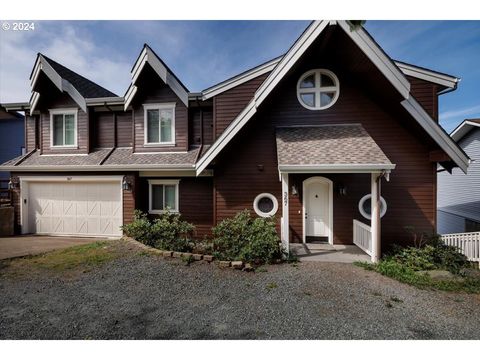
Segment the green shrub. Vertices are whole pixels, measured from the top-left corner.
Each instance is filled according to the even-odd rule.
[[[191,237],[195,229],[194,225],[181,220],[180,214],[167,211],[151,222],[146,214],[139,210],[135,210],[133,222],[122,226],[122,230],[126,233],[125,234],[146,245],[165,250],[176,251],[189,251],[194,247]]]
[[[128,236],[146,245],[150,246],[154,246],[156,239],[152,235],[152,228],[151,223],[146,214],[139,210],[134,210],[134,218],[131,224],[126,224],[121,227],[123,232]]]
[[[252,218],[248,209],[238,213],[235,217],[225,219],[212,229],[213,235],[213,247],[215,257],[226,260],[240,260],[248,262],[261,263],[270,263],[277,259],[281,258],[282,254],[279,237],[276,232],[274,218]]]

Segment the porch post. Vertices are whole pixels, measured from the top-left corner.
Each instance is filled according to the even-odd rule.
[[[282,191],[282,208],[281,231],[281,238],[283,247],[285,251],[289,252],[289,180],[289,173],[281,173]]]
[[[371,257],[371,261],[375,263],[380,259],[381,253],[381,227],[380,208],[381,204],[380,199],[380,188],[381,174],[377,173],[371,173],[371,230],[372,240]]]

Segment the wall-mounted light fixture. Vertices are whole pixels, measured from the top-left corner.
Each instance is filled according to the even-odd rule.
[[[8,184],[8,188],[11,190],[16,189],[18,186],[18,178],[12,177],[11,177],[9,182]]]
[[[338,186],[338,191],[339,195],[344,196],[348,193],[347,192],[346,186],[342,183],[339,183]]]
[[[124,190],[131,191],[132,188],[130,180],[125,176],[123,179],[122,185],[122,189]]]
[[[291,194],[294,196],[298,195],[298,190],[296,184],[293,184],[291,188]]]

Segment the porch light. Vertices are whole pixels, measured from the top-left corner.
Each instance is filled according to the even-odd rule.
[[[14,178],[10,178],[10,181],[8,183],[8,189],[12,190],[16,188],[18,184],[16,179]]]
[[[122,185],[122,189],[125,190],[130,191],[131,189],[131,183],[128,181],[127,180],[125,176],[123,179]]]
[[[298,190],[296,185],[294,184],[293,184],[291,189],[291,193],[293,196],[298,195]]]

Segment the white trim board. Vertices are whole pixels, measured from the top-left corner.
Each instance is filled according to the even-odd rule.
[[[406,75],[437,84],[449,88],[455,88],[460,80],[459,78],[430,70],[401,62],[402,61],[395,61],[396,66]]]
[[[396,165],[394,164],[315,164],[313,165],[279,165],[278,169],[280,173],[349,173],[370,173],[374,172],[385,171],[389,172],[394,169],[395,169]]]
[[[442,131],[440,127],[417,103],[410,94],[410,84],[404,75],[394,63],[373,40],[363,28],[352,30],[348,21],[315,21],[309,27],[288,51],[256,92],[253,98],[242,111],[225,130],[197,163],[197,173],[201,173],[228,143],[243,127],[253,116],[263,101],[300,57],[327,26],[334,26],[338,24],[345,32],[361,49],[399,92],[405,98],[401,103],[413,117],[429,134],[464,172],[468,166],[468,159],[460,148]]]
[[[149,46],[145,44],[139,56],[132,69],[131,73],[132,81],[124,97],[125,101],[123,106],[126,111],[133,99],[138,89],[136,83],[144,67],[147,63],[151,66],[164,83],[169,86],[186,106],[189,107],[188,98],[188,91],[167,68],[164,64],[152,50]]]
[[[465,120],[453,130],[450,136],[453,140],[457,142],[465,136],[472,128],[476,127],[480,127],[480,123],[475,122],[467,119],[468,120]]]

